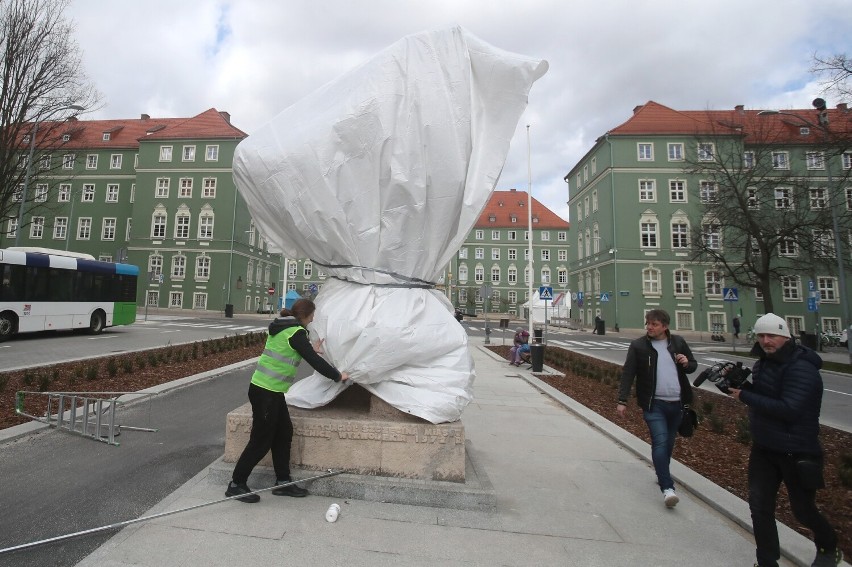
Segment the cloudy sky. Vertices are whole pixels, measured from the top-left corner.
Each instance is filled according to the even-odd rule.
[[[852,54],[852,11],[849,0],[597,0],[593,3],[570,0],[158,0],[135,1],[72,0],[66,15],[74,22],[86,72],[103,95],[105,105],[89,118],[134,118],[143,113],[160,117],[192,116],[212,107],[231,113],[232,123],[249,134],[288,106],[410,33],[459,24],[496,47],[549,61],[549,72],[532,86],[527,109],[518,127],[497,189],[529,188],[526,124],[530,126],[530,164],[533,195],[568,221],[567,188],[562,178],[602,134],[629,119],[634,107],[652,100],[679,110],[728,109],[742,103],[748,109],[810,108],[810,101],[823,93],[809,70],[813,55]]]

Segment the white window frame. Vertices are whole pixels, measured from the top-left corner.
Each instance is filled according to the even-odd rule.
[[[698,142],[697,149],[698,161],[706,162],[715,160],[715,144],[711,142]]]
[[[36,216],[32,217],[31,216],[30,231],[29,237],[33,239],[42,239],[44,235],[45,217],[41,216]]]
[[[112,154],[110,160],[110,169],[121,169],[122,165],[123,158],[122,154]]]
[[[181,209],[176,213],[175,218],[174,236],[175,240],[185,240],[189,239],[191,224],[191,216],[187,209]]]
[[[217,178],[213,177],[206,177],[203,180],[202,198],[206,198],[211,199],[216,197]]]
[[[78,219],[77,236],[76,240],[91,240],[92,217],[81,217]]]
[[[651,142],[637,142],[637,161],[654,161],[654,144]]]
[[[155,196],[157,198],[169,198],[170,178],[166,177],[160,177],[156,179]]]
[[[182,149],[182,162],[195,162],[195,155],[196,145],[184,145]]]
[[[101,241],[114,241],[116,232],[117,224],[117,219],[114,217],[104,217],[102,220],[102,224]]]
[[[53,239],[58,240],[66,240],[68,232],[68,217],[54,217],[53,235]]]
[[[160,147],[159,156],[159,162],[171,162],[173,158],[173,146],[169,145],[165,145]]]
[[[119,200],[119,194],[120,188],[119,184],[115,183],[116,184],[107,184],[105,200],[108,203],[117,203]]]
[[[179,189],[178,198],[192,198],[193,186],[193,179],[190,177],[183,177],[179,179]]]
[[[219,159],[219,144],[213,145],[207,145],[205,151],[205,161],[210,162],[217,162]]]
[[[656,180],[652,179],[638,179],[639,189],[639,202],[656,202]]]
[[[668,143],[668,161],[675,161],[679,162],[684,161],[684,143]]]

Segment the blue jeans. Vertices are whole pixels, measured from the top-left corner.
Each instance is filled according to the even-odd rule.
[[[654,400],[650,410],[643,410],[644,419],[648,427],[652,442],[652,459],[661,491],[675,487],[670,474],[670,463],[675,443],[678,428],[682,418],[682,405],[680,401],[670,402]]]

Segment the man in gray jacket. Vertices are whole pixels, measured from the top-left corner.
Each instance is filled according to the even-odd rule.
[[[842,561],[842,553],[837,547],[837,537],[835,531],[818,509],[815,502],[816,490],[824,487],[822,449],[818,439],[823,386],[820,371],[822,360],[813,350],[797,344],[792,340],[786,321],[775,314],[769,313],[759,318],[753,328],[758,340],[751,352],[759,357],[753,368],[753,385],[748,389],[730,389],[730,395],[748,405],[752,446],[748,468],[749,500],[756,546],[757,567],[777,567],[780,551],[775,515],[777,494],[782,480],[786,486],[792,511],[797,520],[813,531],[817,552],[812,567],[833,567]]]
[[[652,459],[665,506],[672,509],[679,502],[670,473],[670,462],[683,412],[683,405],[692,403],[692,389],[685,374],[695,372],[697,364],[685,340],[681,336],[671,334],[669,330],[670,319],[668,313],[660,308],[646,312],[645,323],[646,335],[631,342],[623,369],[618,397],[617,411],[621,416],[626,412],[628,399],[634,379],[636,383],[636,397],[652,439]]]

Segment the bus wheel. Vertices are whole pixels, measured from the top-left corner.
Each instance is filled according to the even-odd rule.
[[[100,334],[103,330],[105,326],[104,312],[98,310],[93,313],[91,317],[89,330],[91,334]]]
[[[15,327],[13,316],[8,313],[2,313],[0,316],[0,342],[4,341],[11,337],[14,333]]]

